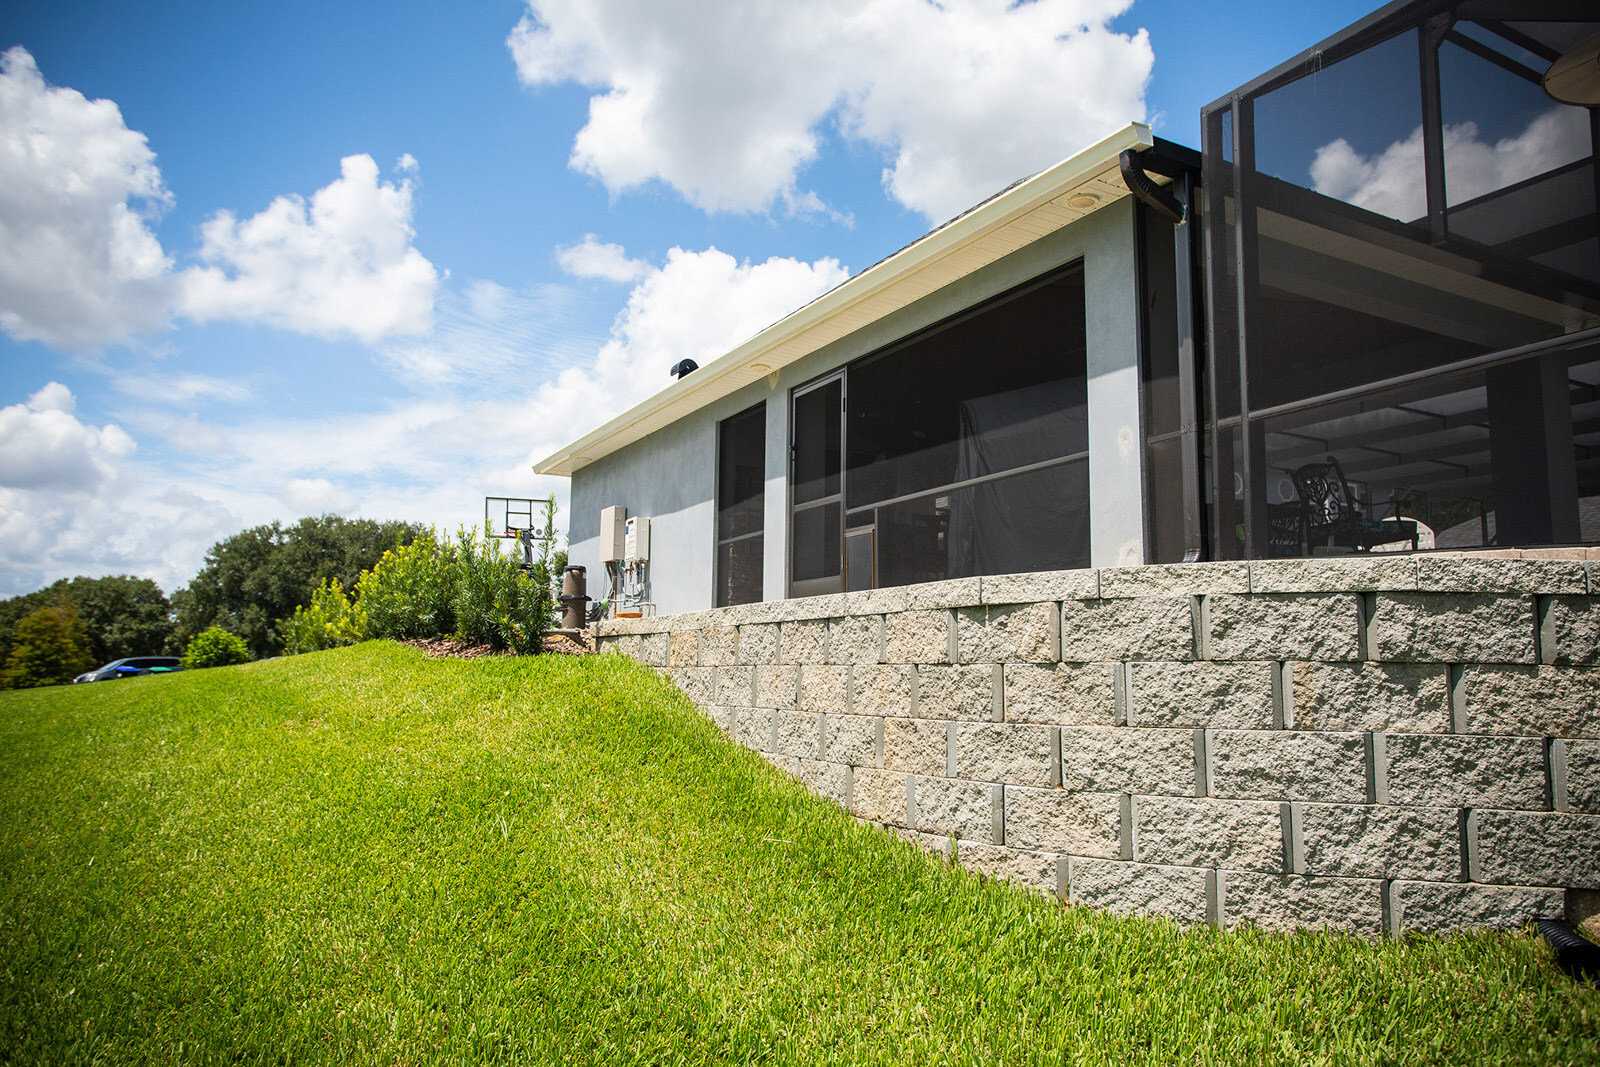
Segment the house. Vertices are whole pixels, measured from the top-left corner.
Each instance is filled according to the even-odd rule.
[[[1600,604],[1589,579],[1600,536],[1600,234],[1595,157],[1600,112],[1556,100],[1541,83],[1600,33],[1592,6],[1559,0],[1400,0],[1203,108],[1200,152],[1166,142],[1137,122],[971,209],[540,463],[540,473],[571,475],[571,560],[613,580],[639,617],[602,626],[608,640],[667,671],[730,733],[858,813],[973,865],[1080,901],[1222,924],[1319,925],[1392,932],[1600,911]]]
[[[1201,559],[1253,559],[1368,548],[1294,484],[1295,472],[1333,457],[1359,504],[1346,522],[1413,521],[1424,547],[1567,545],[1600,541],[1600,356],[1600,250],[1597,246],[1592,110],[1553,102],[1538,83],[1553,58],[1595,27],[1589,22],[1531,21],[1529,5],[1465,5],[1478,16],[1450,20],[1450,3],[1394,4],[1205,108],[1203,154],[1167,144],[1136,123],[982,203],[540,463],[539,472],[571,475],[572,557],[600,575],[598,519],[613,503],[651,521],[648,598],[657,614],[979,574]],[[1566,19],[1573,4],[1534,5]]]

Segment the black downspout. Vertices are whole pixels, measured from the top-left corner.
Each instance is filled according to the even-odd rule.
[[[1197,303],[1194,285],[1196,263],[1193,227],[1188,226],[1195,185],[1193,169],[1181,166],[1174,177],[1176,196],[1152,180],[1142,168],[1138,154],[1126,149],[1119,158],[1120,171],[1128,188],[1140,200],[1174,224],[1175,312],[1177,320],[1180,453],[1183,475],[1181,482],[1184,531],[1184,562],[1195,562],[1204,558],[1204,526],[1198,404],[1199,386],[1195,315]]]

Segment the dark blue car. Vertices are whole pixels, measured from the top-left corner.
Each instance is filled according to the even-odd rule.
[[[183,669],[178,657],[131,657],[116,660],[97,669],[80,675],[73,679],[75,683],[103,681],[142,675],[169,673]]]

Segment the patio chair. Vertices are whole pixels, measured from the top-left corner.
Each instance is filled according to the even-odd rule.
[[[1417,549],[1419,540],[1418,523],[1400,518],[1377,520],[1366,517],[1337,459],[1330,455],[1325,463],[1307,464],[1288,472],[1299,499],[1301,544],[1306,555],[1314,545],[1345,547],[1358,552],[1369,552],[1374,546],[1409,540],[1412,550]]]

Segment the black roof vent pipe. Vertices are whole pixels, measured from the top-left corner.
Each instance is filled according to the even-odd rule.
[[[1146,174],[1142,168],[1137,153],[1130,148],[1120,153],[1119,166],[1124,182],[1135,196],[1178,227],[1187,222],[1187,211],[1185,205]]]
[[[685,358],[673,366],[669,372],[680,380],[689,374],[698,369],[698,365],[694,360]]]

